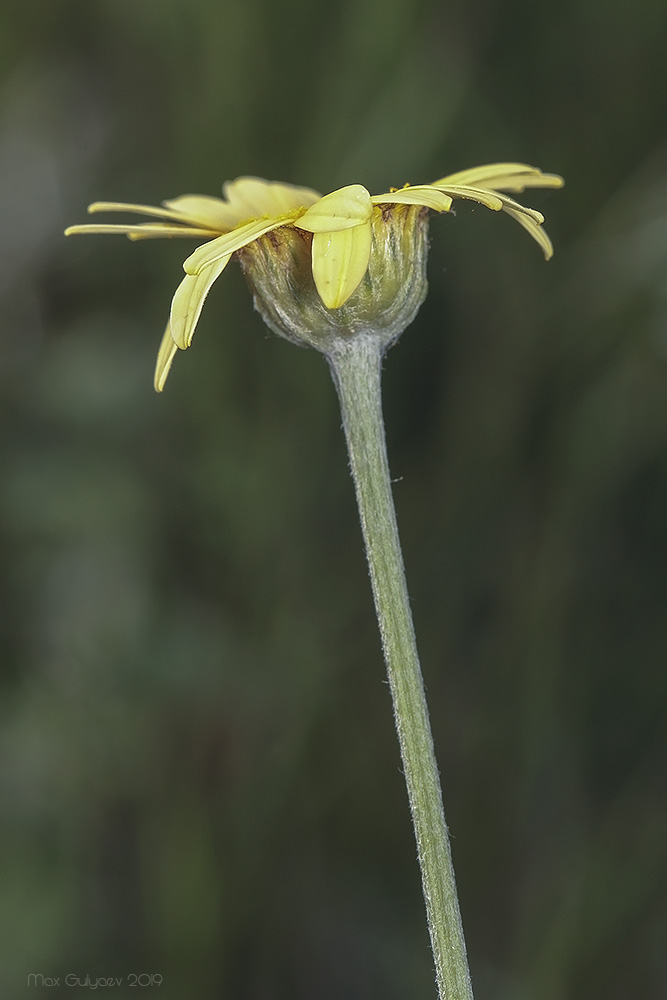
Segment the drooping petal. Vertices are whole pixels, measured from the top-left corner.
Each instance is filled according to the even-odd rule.
[[[318,292],[325,306],[330,309],[338,308],[346,302],[356,289],[367,271],[371,248],[371,225],[369,221],[365,224],[333,232],[316,232],[313,237],[312,248],[312,265],[314,281]]]
[[[421,205],[439,212],[446,212],[451,209],[452,198],[431,185],[415,185],[382,195],[372,196],[371,200],[373,204],[398,204]]]
[[[239,221],[246,219],[269,215],[274,217],[294,209],[307,207],[313,204],[320,198],[319,194],[311,189],[299,187],[249,176],[245,176],[223,184],[223,193],[232,208],[239,213]]]
[[[518,202],[503,193],[493,192],[487,189],[464,186],[444,186],[438,189],[446,191],[453,197],[459,197],[476,201],[495,211],[502,209],[522,214],[531,219],[538,225],[544,223],[544,217],[541,212],[522,205]]]
[[[206,297],[210,289],[230,260],[231,255],[225,255],[196,275],[187,274],[180,283],[172,300],[170,318],[171,336],[178,348],[185,349],[190,346]]]
[[[224,232],[232,229],[240,223],[244,217],[221,198],[209,196],[188,194],[162,202],[168,209],[186,217],[197,223],[202,224],[219,232]]]
[[[237,228],[231,232],[210,241],[201,246],[184,262],[183,266],[186,273],[193,275],[200,273],[203,269],[221,258],[229,255],[273,229],[286,224],[285,219],[255,220]]]
[[[322,197],[301,217],[294,223],[298,228],[315,233],[332,233],[363,225],[370,220],[373,208],[371,197],[367,189],[361,185],[355,184],[344,187]]]
[[[524,206],[518,202],[503,193],[497,195],[501,200],[503,204],[503,210],[508,211],[512,210],[520,213],[533,219],[540,226],[544,221],[544,217],[542,213],[536,210]]]
[[[159,348],[154,376],[154,387],[157,392],[162,392],[174,357],[178,349],[171,334],[170,324],[168,322]]]
[[[68,227],[64,232],[66,236],[78,234],[118,234],[125,235],[134,240],[154,238],[175,237],[202,237],[209,240],[212,235],[211,230],[184,226],[171,225],[160,223],[140,223],[138,224],[85,224]]]
[[[551,241],[545,230],[530,217],[511,208],[506,208],[505,211],[521,225],[525,228],[542,249],[546,260],[549,260],[553,255],[553,246]]]
[[[475,201],[494,211],[498,211],[502,209],[503,203],[500,196],[482,188],[473,187],[465,185],[445,185],[438,182],[435,186],[446,194],[453,198],[461,198]]]

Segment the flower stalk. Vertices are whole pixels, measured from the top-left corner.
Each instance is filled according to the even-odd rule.
[[[338,343],[327,355],[339,398],[352,475],[354,483],[388,677],[417,846],[440,1000],[472,1000],[473,996],[437,765],[411,613],[391,487],[381,403],[381,363],[385,348],[381,339],[369,332]]]

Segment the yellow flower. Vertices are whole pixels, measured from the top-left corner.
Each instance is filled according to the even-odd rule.
[[[522,225],[540,245],[547,260],[553,253],[551,242],[542,227],[543,215],[518,203],[502,192],[520,192],[528,188],[561,187],[562,178],[523,164],[501,163],[461,171],[426,185],[406,186],[374,197],[360,184],[349,185],[324,196],[314,190],[245,176],[223,185],[223,199],[189,194],[163,202],[163,207],[97,201],[88,207],[89,212],[131,212],[161,221],[132,224],[92,224],[69,227],[64,234],[97,233],[122,233],[132,240],[166,237],[191,237],[205,240],[184,262],[185,275],[173,297],[169,319],[158,354],[154,383],[156,391],[162,391],[176,350],[189,348],[207,294],[234,254],[250,246],[274,230],[286,227],[299,231],[310,243],[311,274],[320,300],[326,310],[338,310],[353,297],[369,268],[374,228],[390,218],[393,206],[415,206],[440,212],[449,212],[454,198],[470,199],[494,211],[504,211]]]

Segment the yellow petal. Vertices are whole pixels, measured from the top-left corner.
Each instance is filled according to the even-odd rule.
[[[463,170],[449,175],[434,182],[438,186],[464,185],[469,186],[487,186],[487,182],[496,177],[522,174],[529,175],[540,175],[539,169],[526,164],[518,163],[498,163],[489,164]]]
[[[132,240],[169,237],[197,237],[210,238],[212,234],[210,230],[185,226],[175,226],[159,223],[137,224],[85,224],[68,227],[63,233],[67,236],[77,234],[120,234],[128,236]]]
[[[240,213],[239,222],[243,219],[268,215],[275,216],[294,209],[307,207],[315,203],[320,197],[318,193],[310,189],[270,181],[254,177],[241,177],[223,184],[223,193],[233,208]]]
[[[532,218],[511,208],[505,208],[505,211],[521,225],[525,228],[542,249],[546,260],[549,260],[553,255],[553,245],[545,230],[540,225],[536,224]]]
[[[508,211],[513,210],[531,218],[540,226],[544,221],[544,217],[542,213],[536,210],[526,207],[504,194],[498,194],[503,204],[503,210]]]
[[[449,186],[440,189],[447,191],[454,197],[459,197],[477,201],[492,210],[511,209],[532,218],[535,223],[540,224],[544,221],[544,216],[539,211],[523,206],[505,194],[493,192],[488,189],[476,188],[465,186]]]
[[[371,227],[369,223],[334,232],[314,233],[312,247],[312,265],[314,281],[318,292],[325,306],[330,309],[338,308],[346,302],[356,289],[367,271],[371,248]]]
[[[127,203],[105,202],[95,202],[88,206],[87,213],[92,214],[103,212],[126,212],[149,216],[187,224],[195,222],[198,226],[203,224],[207,228],[217,228],[210,225],[208,220],[196,218],[183,211],[153,206]],[[170,204],[165,201],[165,205]]]
[[[295,209],[307,208],[316,203],[322,197],[320,193],[310,188],[280,183],[276,182],[272,182],[271,187],[271,192],[276,201],[282,205],[281,211],[289,211]]]
[[[444,185],[437,181],[437,188],[453,198],[461,198],[475,201],[494,211],[500,211],[503,205],[502,198],[498,195],[487,190],[480,188],[463,185]]]
[[[178,287],[172,300],[170,318],[171,335],[178,348],[185,349],[190,346],[201,312],[205,300],[212,285],[228,264],[231,254],[219,259],[197,275],[186,275]]]
[[[220,232],[231,230],[245,217],[220,198],[208,196],[189,194],[162,202],[167,208],[196,223],[204,225]]]
[[[395,203],[399,204],[420,205],[441,212],[449,211],[452,204],[452,198],[430,185],[415,185],[382,195],[372,196],[371,200],[373,204]]]
[[[269,231],[285,224],[285,219],[255,220],[237,228],[231,232],[208,242],[199,247],[183,264],[185,272],[192,275],[200,273],[205,267],[245,246]]]
[[[495,178],[485,182],[485,186],[492,190],[504,190],[519,193],[528,188],[561,188],[564,184],[564,180],[560,175],[537,173],[534,174],[509,175]]]
[[[154,377],[154,387],[157,392],[162,392],[174,357],[178,349],[171,334],[170,324],[168,322],[159,348]]]
[[[315,233],[327,233],[336,232],[365,224],[370,220],[373,207],[370,195],[366,188],[358,184],[344,187],[322,197],[301,217],[294,223],[298,228]]]

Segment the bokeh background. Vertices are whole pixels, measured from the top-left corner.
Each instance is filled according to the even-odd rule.
[[[218,193],[222,180],[247,173],[329,189],[359,180],[375,191],[494,160],[521,160],[567,176],[563,192],[530,192],[525,202],[544,211],[557,254],[550,264],[512,220],[459,202],[455,216],[433,218],[429,299],[384,366],[386,420],[396,499],[478,1000],[657,1000],[667,995],[667,806],[665,802],[667,474],[667,8],[662,0],[565,0],[557,6],[516,1],[354,0],[334,4],[259,0],[10,0],[0,8],[1,607],[2,913],[0,992],[10,998],[82,994],[64,978],[123,978],[104,995],[235,1000],[429,1000],[434,987],[411,829],[335,395],[322,357],[266,334],[237,269],[231,266],[210,294],[192,351],[178,357],[163,397],[150,388],[154,357],[188,243],[61,238],[95,198],[153,203],[186,192]]]

